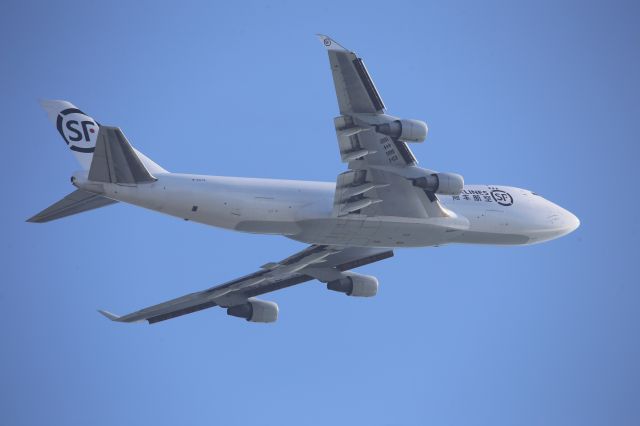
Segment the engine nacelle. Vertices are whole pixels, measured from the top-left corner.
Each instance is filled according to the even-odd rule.
[[[350,296],[359,297],[372,297],[376,295],[378,290],[378,282],[377,278],[373,276],[363,275],[351,272],[343,272],[344,277],[327,283],[327,289],[344,293]]]
[[[425,122],[418,120],[403,119],[401,120],[397,120],[376,126],[376,131],[378,132],[406,142],[422,142],[426,139],[428,132],[428,128]]]
[[[279,309],[277,304],[273,302],[258,300],[260,299],[249,298],[247,303],[230,307],[226,310],[228,315],[244,318],[248,321],[255,322],[269,323],[277,321]]]
[[[453,173],[435,173],[430,175],[414,179],[413,181],[414,185],[434,193],[448,195],[459,195],[464,187],[464,180],[461,175]]]

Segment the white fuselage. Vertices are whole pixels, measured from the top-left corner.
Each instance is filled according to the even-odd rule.
[[[168,173],[156,175],[156,182],[131,186],[87,181],[86,172],[75,173],[73,181],[78,188],[101,194],[109,198],[201,223],[232,230],[255,233],[283,235],[305,243],[373,247],[408,247],[429,246],[453,243],[502,244],[531,244],[559,237],[573,231],[579,224],[578,219],[568,211],[527,190],[512,187],[485,185],[466,185],[461,196],[439,196],[440,201],[455,219],[352,215],[336,218],[332,214],[335,183],[303,181],[225,177]]]

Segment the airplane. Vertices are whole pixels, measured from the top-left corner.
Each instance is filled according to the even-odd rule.
[[[353,269],[392,257],[396,248],[439,246],[451,244],[528,245],[555,239],[573,231],[581,224],[575,215],[530,190],[500,185],[465,185],[462,175],[420,168],[408,144],[424,142],[429,131],[426,123],[419,120],[399,118],[386,113],[386,107],[362,59],[326,35],[318,35],[327,51],[340,113],[334,123],[341,161],[348,167],[332,182],[320,182],[213,176],[171,173],[134,148],[119,128],[102,125],[69,102],[57,100],[41,101],[42,106],[81,166],[70,178],[76,190],[28,220],[39,224],[120,202],[124,202],[187,220],[226,229],[250,233],[280,235],[310,245],[303,250],[277,262],[266,263],[255,272],[216,286],[192,293],[121,316],[102,310],[98,311],[112,321],[155,323],[217,306],[226,309],[227,314],[252,322],[269,323],[277,321],[279,310],[277,303],[256,298],[261,295],[313,280],[326,284],[327,289],[355,297],[371,297],[377,295],[379,283],[376,277],[357,273]]]

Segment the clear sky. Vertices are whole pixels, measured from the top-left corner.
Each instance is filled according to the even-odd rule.
[[[368,424],[375,425],[640,425],[640,322],[638,148],[640,129],[640,16],[638,2],[601,1],[465,2],[210,2],[40,2],[4,0],[0,14],[0,106],[3,128],[1,236],[0,337],[0,423],[10,425],[212,425],[281,425]],[[325,32],[363,57],[391,114],[427,120],[431,130],[426,144],[412,147],[422,166],[464,174],[467,182],[513,185],[530,189],[574,212],[583,223],[575,233],[556,241],[529,247],[452,246],[397,251],[396,257],[359,270],[378,277],[382,286],[376,299],[353,299],[328,291],[316,281],[270,295],[280,306],[280,320],[272,325],[251,324],[214,309],[151,326],[110,323],[95,311],[99,308],[127,312],[237,277],[303,248],[302,244],[279,237],[241,234],[190,223],[122,204],[40,226],[23,221],[73,190],[68,178],[78,166],[36,101],[41,98],[68,99],[102,123],[120,126],[135,146],[170,171],[227,175],[333,181],[342,170],[331,119],[338,114],[326,53],[314,33]]]

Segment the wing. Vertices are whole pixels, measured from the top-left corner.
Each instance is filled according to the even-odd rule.
[[[334,217],[358,214],[369,216],[395,216],[420,218],[433,217],[447,217],[448,213],[439,202],[435,194],[414,185],[414,180],[434,172],[416,167],[418,162],[404,140],[423,140],[427,133],[426,124],[413,120],[401,120],[385,113],[385,106],[380,95],[367,70],[362,59],[327,36],[319,35],[327,50],[341,116],[333,119],[342,161],[348,164],[350,170],[338,176],[334,204]],[[406,126],[415,125],[415,129],[403,129],[410,136],[402,137],[402,123]]]
[[[370,76],[362,59],[357,57],[355,53],[349,51],[327,36],[318,35],[328,51],[331,68],[340,111],[341,114],[347,115],[355,113],[379,113],[384,111],[385,107],[377,89]]]
[[[351,247],[343,248],[320,245],[313,245],[279,262],[264,264],[259,271],[214,287],[177,298],[122,316],[118,316],[106,311],[99,311],[105,316],[113,321],[126,322],[134,322],[147,321],[151,324],[216,306],[227,308],[230,315],[234,315],[233,311],[246,305],[253,297],[316,279],[326,283],[346,277],[344,271],[394,256],[393,251],[382,249],[360,248]]]

